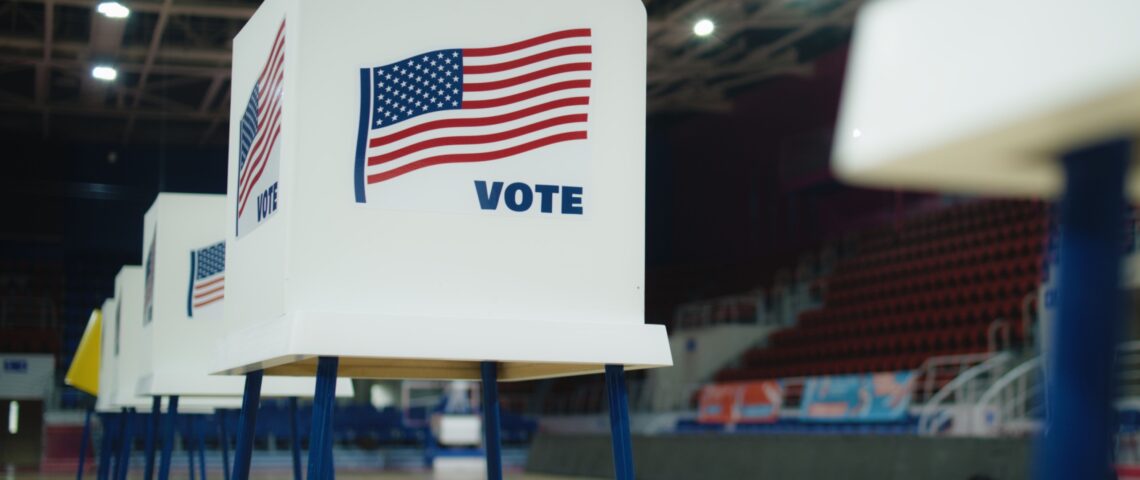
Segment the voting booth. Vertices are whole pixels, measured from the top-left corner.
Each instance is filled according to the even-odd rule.
[[[227,205],[227,301],[224,314],[227,334],[218,349],[218,372],[319,376],[341,376],[376,378],[523,380],[672,365],[665,327],[644,324],[644,161],[646,13],[638,0],[534,1],[524,0],[331,1],[269,0],[262,4],[234,40]],[[322,478],[328,465],[310,449],[310,474]],[[488,462],[497,454],[497,438],[487,438]],[[314,406],[314,425],[321,425],[322,405]],[[497,418],[483,423],[497,436]]]
[[[232,397],[226,400],[216,398],[215,402],[232,409],[239,406],[244,382],[239,377],[211,375],[211,358],[215,354],[217,341],[224,331],[222,313],[226,299],[225,218],[225,195],[160,193],[144,218],[144,293],[141,324],[140,355],[141,375],[138,379],[138,392],[152,396],[180,395],[183,406],[214,397]],[[307,397],[313,394],[314,382],[311,378],[281,378],[266,379],[262,387],[263,395],[283,397],[292,396]],[[345,379],[337,386],[338,396],[352,396],[351,380]]]
[[[463,1],[382,2],[345,0],[321,3],[281,0],[264,2],[234,41],[228,199],[226,339],[219,353],[219,370],[236,373],[262,368],[266,374],[313,375],[318,355],[342,357],[341,373],[355,377],[479,379],[478,361],[499,361],[501,380],[600,372],[605,363],[637,368],[671,365],[665,328],[644,323],[644,214],[645,14],[640,2],[601,0],[583,2]],[[377,29],[376,18],[401,18]]]
[[[99,355],[100,354],[97,397],[95,408],[96,412],[114,412],[118,410],[114,397],[116,382],[115,359],[113,355],[114,340],[116,336],[114,317],[117,301],[113,298],[109,298],[103,302],[100,315],[102,317],[102,312],[106,312],[107,320],[100,319],[101,329],[99,337],[100,345]]]
[[[1059,198],[1056,210],[1060,250],[1058,309],[1045,352],[1047,414],[1036,469],[1044,479],[1099,478],[1109,477],[1113,430],[1114,351],[1122,322],[1121,270],[1125,193],[1140,199],[1140,172],[1128,169],[1136,156],[1133,138],[1140,125],[1140,3],[1108,0],[1070,1],[962,0],[953,2],[884,0],[868,3],[858,16],[834,142],[833,165],[839,176],[852,183],[877,187],[912,188],[957,193]]]

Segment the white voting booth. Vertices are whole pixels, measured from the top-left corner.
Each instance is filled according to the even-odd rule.
[[[1123,300],[1119,294],[1125,194],[1140,198],[1140,172],[1128,168],[1136,159],[1134,137],[1140,126],[1140,3],[1114,0],[1065,1],[973,0],[883,0],[866,4],[857,21],[834,143],[833,164],[838,174],[849,182],[872,186],[1060,199],[1055,210],[1059,251],[1057,313],[1044,354],[1045,402],[1048,407],[1035,469],[1043,479],[1097,478],[1111,475],[1112,432],[1118,427],[1112,418],[1113,365]]]
[[[113,353],[113,342],[116,337],[113,315],[116,307],[116,302],[114,298],[109,298],[104,301],[101,308],[102,316],[100,339],[101,343],[100,354],[98,392],[95,408],[95,412],[104,413],[118,412],[119,408],[115,404],[113,391],[116,384],[115,373],[116,375]]]
[[[225,342],[220,347],[218,369],[233,374],[262,368],[266,374],[313,375],[316,356],[341,356],[341,374],[356,377],[478,379],[478,361],[497,361],[504,381],[597,372],[607,363],[639,368],[671,365],[665,327],[644,324],[644,217],[645,11],[639,2],[604,0],[564,2],[438,0],[410,2],[276,0],[264,2],[235,39],[226,243],[228,269]],[[376,18],[398,18],[380,28]]]
[[[644,324],[644,158],[646,13],[638,0],[535,1],[525,0],[325,1],[269,0],[262,4],[234,40],[227,205],[227,333],[218,350],[217,372],[262,375],[318,375],[318,391],[325,377],[451,379],[520,380],[603,372],[619,377],[622,370],[672,365],[665,327]],[[494,418],[484,408],[489,477],[497,458],[497,389],[483,388]],[[319,449],[310,451],[310,475],[324,476],[330,468]],[[314,411],[314,431],[331,416],[318,398]]]
[[[1080,1],[1048,0],[1034,2],[973,0],[953,1],[872,1],[860,11],[835,136],[834,167],[845,180],[860,184],[891,187],[902,185],[948,191],[1010,196],[1055,196],[1061,191],[1064,174],[1055,157],[1071,148],[1130,131],[1140,122],[1140,29],[1135,28],[1140,17],[1140,3],[1109,0]],[[1134,197],[1140,194],[1140,171],[1132,170],[1128,189]]]
[[[244,382],[239,377],[210,375],[210,364],[223,328],[222,315],[226,299],[224,195],[160,193],[144,218],[144,296],[141,311],[142,336],[140,340],[141,375],[137,378],[140,393],[152,396],[181,396],[181,405],[213,405],[235,408],[239,405]],[[262,387],[263,395],[307,397],[314,393],[314,381],[310,378],[281,378],[266,379]],[[338,396],[352,396],[351,380],[344,378],[337,387]]]

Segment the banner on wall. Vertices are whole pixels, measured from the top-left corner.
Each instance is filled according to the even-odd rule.
[[[704,424],[769,423],[775,422],[778,418],[778,414],[783,401],[783,391],[780,383],[775,380],[756,381],[709,385],[702,388],[699,400],[698,422]]]
[[[887,372],[868,374],[825,376],[808,378],[805,383],[802,404],[802,419],[810,421],[893,421],[905,418],[912,396],[911,387],[915,377],[915,371]]]

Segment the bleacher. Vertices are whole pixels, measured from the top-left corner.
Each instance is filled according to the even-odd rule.
[[[334,412],[333,436],[338,447],[358,449],[369,449],[381,446],[407,446],[422,447],[427,445],[429,435],[427,421],[429,413],[425,408],[414,409],[406,416],[400,409],[390,408],[377,409],[369,405],[338,405]],[[234,445],[239,427],[239,412],[234,410],[215,415],[179,415],[176,429],[184,445],[194,445],[201,434],[208,449],[219,449],[223,438],[228,438],[229,445]],[[261,450],[288,450],[292,442],[289,417],[290,411],[284,401],[265,400],[259,409],[254,441],[255,448]],[[533,419],[503,411],[501,418],[503,443],[509,445],[528,443],[537,431],[537,422]],[[297,410],[297,429],[303,447],[307,448],[311,432],[312,409],[310,404],[301,404]],[[133,441],[138,448],[142,449],[151,420],[149,413],[136,413],[133,417],[132,432]],[[220,422],[225,422],[224,431]]]
[[[962,204],[906,221],[895,227],[863,235],[857,253],[840,261],[826,282],[823,307],[802,313],[794,327],[772,334],[768,345],[748,351],[737,365],[718,373],[717,381],[724,381],[915,369],[930,357],[984,352],[1016,345],[1026,337],[1032,302],[1026,302],[1026,296],[1036,291],[1041,276],[1042,248],[1047,223],[1044,205],[1039,203],[1002,201]]]

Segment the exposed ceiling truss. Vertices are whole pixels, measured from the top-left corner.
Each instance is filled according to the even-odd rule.
[[[222,144],[228,117],[231,39],[257,7],[259,0],[119,0],[133,10],[129,19],[110,19],[93,12],[99,0],[16,0],[0,5],[0,129],[33,129],[47,139],[67,135],[113,143],[161,141],[184,144]],[[648,41],[649,60],[647,92],[651,111],[717,111],[729,109],[734,94],[776,76],[810,76],[814,57],[845,43],[859,0],[645,0],[650,14]],[[119,70],[120,79],[108,83],[91,79],[90,68],[99,63],[111,63]],[[692,24],[703,17],[716,21],[715,34],[701,38],[693,35]]]

